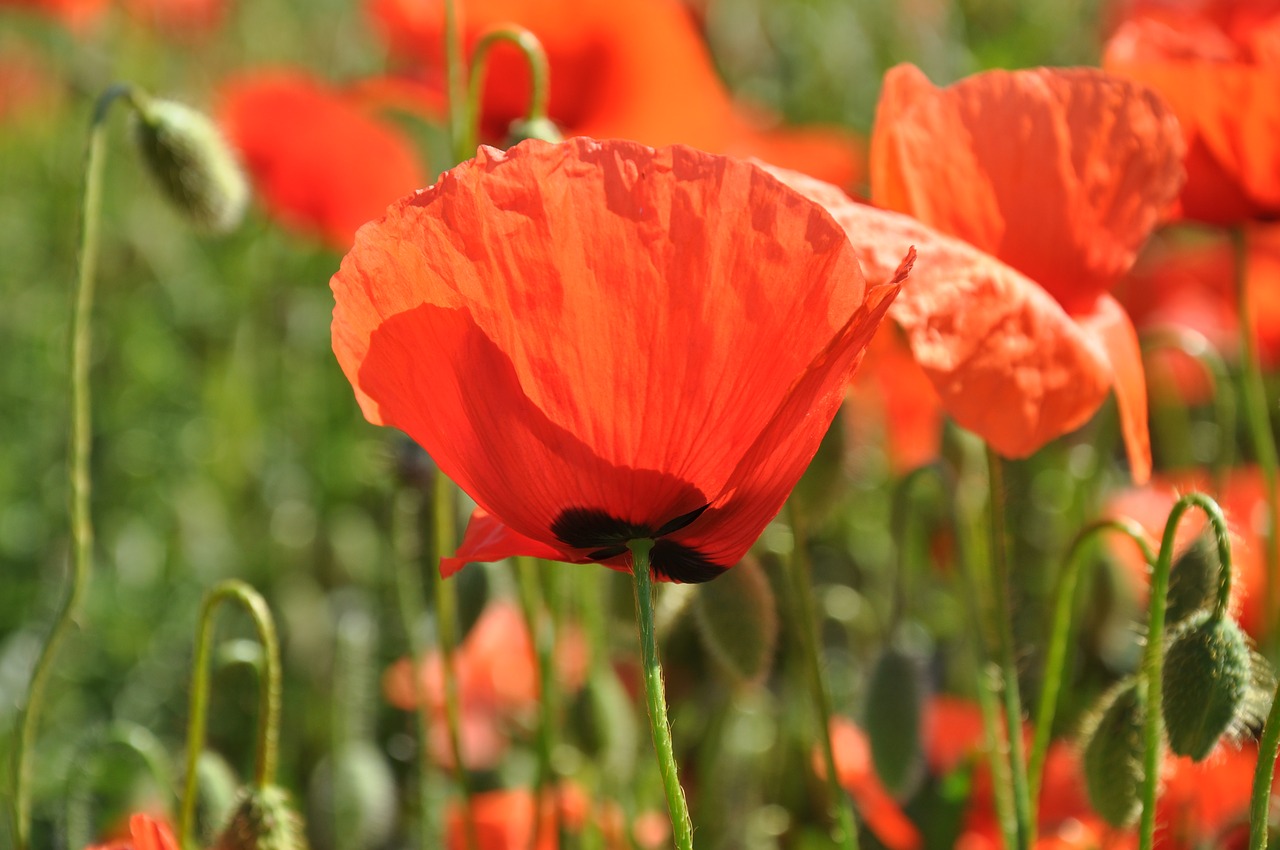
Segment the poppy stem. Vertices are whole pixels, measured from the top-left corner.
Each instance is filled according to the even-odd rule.
[[[632,569],[639,636],[642,654],[642,669],[652,740],[656,751],[677,850],[693,850],[692,825],[683,789],[680,785],[669,721],[661,665],[656,644],[650,554],[654,541],[650,539],[638,539],[627,542],[632,555]]]
[[[1277,592],[1280,588],[1280,536],[1275,518],[1280,510],[1280,486],[1277,453],[1266,397],[1254,328],[1252,304],[1248,289],[1248,259],[1246,233],[1242,226],[1231,230],[1235,259],[1235,282],[1239,328],[1242,375],[1242,404],[1256,458],[1263,476],[1267,507],[1264,535],[1266,573],[1263,623],[1275,625],[1278,606]],[[1275,645],[1275,633],[1269,629],[1268,644]]]
[[[419,849],[427,850],[438,845],[433,826],[430,786],[431,766],[429,754],[430,728],[426,689],[423,680],[423,663],[425,649],[419,627],[423,620],[423,590],[416,566],[419,562],[419,539],[417,534],[422,506],[421,496],[415,489],[406,487],[401,490],[396,499],[394,509],[395,580],[398,609],[410,654],[416,732],[419,738],[417,752],[419,827]]]
[[[207,722],[210,664],[213,647],[214,616],[220,604],[228,600],[239,602],[252,618],[264,653],[265,680],[260,682],[254,784],[260,790],[274,783],[277,770],[280,708],[282,687],[279,641],[269,606],[254,588],[241,580],[226,580],[217,584],[206,596],[200,612],[188,722],[185,781],[179,825],[179,836],[184,846],[193,846],[192,831],[197,800],[198,759],[202,750]]]
[[[534,651],[534,661],[539,687],[539,695],[536,740],[537,766],[534,797],[536,802],[533,831],[529,843],[530,848],[536,847],[543,830],[544,807],[542,798],[552,784],[553,719],[558,702],[555,691],[554,654],[555,630],[551,619],[543,609],[543,600],[538,581],[538,562],[528,557],[516,557],[519,600]]]
[[[525,119],[529,123],[546,119],[549,96],[549,63],[543,44],[532,31],[517,25],[508,25],[487,31],[477,43],[471,59],[470,68],[465,148],[471,152],[475,149],[483,116],[483,91],[489,53],[496,44],[503,42],[511,44],[523,54],[529,69],[530,77],[530,97]]]
[[[1142,526],[1132,519],[1122,517],[1095,521],[1085,526],[1078,532],[1067,550],[1054,594],[1055,607],[1043,671],[1041,688],[1035,718],[1033,743],[1028,764],[1029,797],[1032,808],[1032,822],[1035,823],[1044,765],[1051,737],[1064,671],[1067,649],[1072,629],[1072,617],[1079,577],[1086,561],[1078,557],[1085,544],[1104,531],[1113,531],[1128,536],[1141,549],[1145,564],[1149,567],[1156,562],[1156,554]]]
[[[795,500],[788,500],[787,509],[793,537],[791,562],[789,566],[795,599],[795,606],[801,620],[799,628],[811,698],[818,715],[820,728],[817,736],[822,753],[828,790],[834,807],[839,835],[836,839],[843,850],[857,850],[859,843],[851,800],[839,781],[830,731],[832,712],[830,696],[822,672],[817,621],[814,605],[814,596],[806,547],[807,535],[802,514]]]
[[[1249,820],[1250,828],[1248,850],[1266,850],[1269,840],[1271,791],[1277,757],[1280,753],[1280,687],[1278,687],[1262,731],[1252,787]]]
[[[115,100],[134,97],[131,86],[119,84],[109,87],[96,101],[91,120],[85,163],[85,180],[81,211],[77,293],[72,321],[71,370],[71,429],[69,465],[70,527],[73,553],[70,585],[32,672],[24,708],[19,714],[17,740],[12,759],[12,817],[16,850],[28,850],[30,836],[31,798],[30,782],[36,730],[45,691],[61,644],[78,621],[91,573],[94,535],[90,506],[92,484],[90,463],[91,439],[90,367],[92,344],[92,318],[100,228],[100,213],[105,157],[106,119]]]
[[[1007,534],[1005,526],[1003,465],[1001,458],[987,445],[991,561],[993,565],[990,587],[998,645],[998,653],[1002,682],[1001,690],[1007,731],[1010,774],[1018,833],[1017,847],[1026,850],[1031,847],[1036,827],[1032,814],[1025,749],[1022,733],[1022,709],[1018,679],[1010,599],[1011,587],[1007,555]]]
[[[1139,831],[1140,850],[1152,850],[1154,843],[1155,815],[1163,725],[1161,711],[1163,681],[1164,637],[1168,588],[1178,526],[1186,511],[1192,506],[1199,507],[1205,514],[1213,528],[1219,555],[1219,589],[1214,616],[1221,616],[1226,609],[1230,594],[1232,566],[1228,528],[1220,506],[1204,493],[1192,492],[1179,499],[1170,512],[1163,534],[1151,581],[1147,633],[1140,673],[1142,680],[1138,691],[1143,712],[1143,782],[1141,791],[1142,809]]]
[[[467,147],[468,128],[470,124],[466,101],[466,90],[465,67],[461,34],[458,23],[456,0],[443,0],[445,73],[450,136],[455,162],[462,162],[472,157],[474,150]]]

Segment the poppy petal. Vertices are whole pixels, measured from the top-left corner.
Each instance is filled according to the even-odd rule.
[[[1133,263],[1136,253],[1181,188],[1183,143],[1174,113],[1149,89],[1093,69],[1036,69],[1012,72],[992,71],[970,77],[942,90],[934,87],[916,67],[902,64],[887,73],[872,140],[872,197],[879,205],[910,214],[940,231],[969,242],[1037,282],[1070,310],[1076,303],[1090,303]]]
[[[445,174],[435,186],[392,206],[383,220],[362,229],[334,279],[334,350],[369,419],[409,432],[478,504],[518,535],[581,558],[608,560],[617,544],[692,521],[734,483],[744,453],[759,442],[805,372],[846,335],[868,294],[845,234],[827,213],[753,165],[678,146],[657,151],[632,142],[575,139],[557,146],[529,141],[505,153],[482,148],[476,159]]]
[[[1148,404],[1145,374],[1138,336],[1129,317],[1120,304],[1108,294],[1098,299],[1093,311],[1085,314],[1077,313],[1071,318],[1105,350],[1112,370],[1121,430],[1130,464],[1130,474],[1135,484],[1141,485],[1150,478],[1152,463],[1148,422]]]
[[[471,515],[461,543],[454,556],[441,558],[440,569],[442,577],[448,578],[470,562],[495,562],[511,557],[523,556],[555,560],[565,560],[571,556],[566,554],[563,548],[554,548],[535,540],[522,536],[508,528],[482,508],[477,508]]]

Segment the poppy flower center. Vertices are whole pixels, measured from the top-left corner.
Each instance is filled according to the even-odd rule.
[[[659,527],[622,520],[600,509],[576,507],[563,510],[552,523],[551,530],[560,541],[572,548],[590,550],[585,557],[594,561],[605,561],[626,553],[628,541],[647,538],[655,541],[650,557],[653,570],[669,579],[684,583],[702,583],[718,576],[726,567],[714,563],[695,548],[664,539],[665,535],[681,530],[696,520],[709,506],[703,505],[695,510],[672,519]]]

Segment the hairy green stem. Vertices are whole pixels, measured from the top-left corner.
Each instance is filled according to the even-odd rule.
[[[802,513],[794,500],[788,500],[787,508],[793,536],[791,561],[789,565],[795,609],[800,618],[799,629],[805,668],[812,702],[818,715],[819,729],[817,735],[825,767],[825,777],[835,814],[839,835],[836,839],[844,850],[857,850],[859,842],[851,799],[839,782],[830,732],[831,719],[833,712],[829,692],[823,675],[816,613],[814,609],[814,594],[806,549],[807,533]]]
[[[1276,760],[1280,752],[1280,686],[1273,698],[1262,733],[1252,787],[1249,815],[1250,830],[1248,850],[1265,850],[1269,843],[1271,795]]]
[[[46,687],[61,645],[78,621],[92,571],[93,530],[90,502],[92,484],[90,458],[92,429],[91,422],[90,369],[92,346],[92,322],[100,228],[102,187],[105,162],[106,121],[113,103],[120,98],[133,99],[132,87],[117,83],[106,90],[96,102],[91,120],[85,162],[85,180],[81,211],[77,290],[72,321],[71,368],[71,422],[70,457],[68,465],[70,530],[72,543],[71,582],[33,670],[24,706],[17,719],[18,733],[12,760],[12,816],[16,850],[28,850],[30,838],[32,754]]]
[[[1028,763],[1029,794],[1034,824],[1043,773],[1064,672],[1067,648],[1072,628],[1072,616],[1077,585],[1084,561],[1078,556],[1085,544],[1104,531],[1112,531],[1129,536],[1141,549],[1145,565],[1152,566],[1157,558],[1142,525],[1129,518],[1115,518],[1096,521],[1087,525],[1078,532],[1067,550],[1055,593],[1055,605],[1040,694],[1035,719],[1033,744]]]
[[[1223,610],[1229,596],[1232,567],[1228,528],[1220,507],[1213,499],[1202,493],[1190,493],[1178,500],[1170,512],[1164,531],[1151,582],[1147,635],[1141,668],[1143,715],[1143,776],[1141,792],[1142,810],[1139,832],[1140,850],[1152,850],[1154,843],[1155,815],[1162,733],[1161,700],[1163,681],[1164,633],[1169,580],[1178,525],[1186,511],[1193,506],[1198,507],[1205,513],[1213,528],[1218,548],[1220,577],[1218,602],[1215,611]]]
[[[1018,832],[1017,847],[1021,850],[1029,850],[1034,840],[1036,825],[1032,817],[1025,749],[1022,734],[1022,710],[1017,671],[1010,597],[1011,587],[1007,555],[1007,537],[1004,512],[1004,490],[1002,460],[988,445],[987,450],[989,477],[990,556],[993,567],[992,580],[989,584],[998,642],[999,664],[1001,670],[1003,703],[1009,746],[1009,760],[1014,806]]]
[[[642,657],[642,671],[652,739],[656,752],[677,850],[693,850],[692,825],[683,789],[680,783],[668,716],[663,676],[656,643],[650,555],[653,544],[652,539],[635,539],[627,543],[632,556],[632,570],[637,620]]]
[[[270,609],[261,595],[248,584],[239,580],[226,580],[217,584],[206,596],[200,612],[188,722],[185,782],[179,826],[179,837],[184,846],[192,846],[192,830],[197,799],[197,765],[203,746],[207,721],[210,663],[213,647],[214,616],[220,604],[229,599],[240,603],[252,618],[264,653],[265,681],[260,682],[254,784],[259,790],[274,783],[278,762],[279,725],[282,685],[279,641]]]
[[[468,120],[465,126],[466,135],[464,146],[469,153],[475,150],[483,117],[483,91],[489,52],[499,43],[505,42],[514,46],[524,56],[530,72],[530,98],[525,120],[532,122],[546,119],[549,96],[549,64],[545,49],[535,34],[526,28],[516,25],[507,25],[486,32],[478,41],[470,63],[470,81],[468,95]]]

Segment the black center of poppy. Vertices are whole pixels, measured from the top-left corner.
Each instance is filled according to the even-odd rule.
[[[648,525],[623,521],[602,510],[577,507],[564,509],[552,523],[551,530],[560,541],[573,548],[592,550],[586,555],[591,560],[602,561],[617,557],[627,551],[627,544],[630,540],[649,538],[655,541],[650,557],[653,571],[669,579],[684,583],[701,583],[720,575],[726,568],[712,562],[697,549],[663,539],[667,535],[686,527],[700,516],[709,506],[705,505],[693,511],[675,518],[655,529]]]

